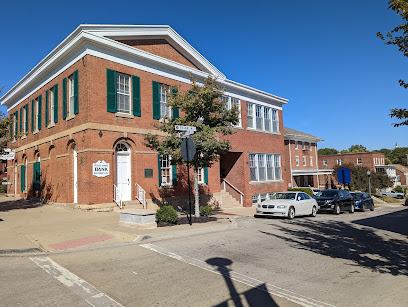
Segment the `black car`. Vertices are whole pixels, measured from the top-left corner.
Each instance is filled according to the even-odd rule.
[[[319,206],[319,212],[331,212],[337,215],[344,211],[349,211],[350,213],[354,213],[355,207],[353,198],[347,190],[341,190],[330,189],[326,190],[320,191],[317,195],[313,197],[317,202]]]
[[[405,201],[405,202],[404,206],[408,206],[408,196]]]
[[[367,193],[357,192],[351,192],[353,193],[349,193],[353,196],[355,204],[355,209],[358,209],[364,212],[367,209],[371,209],[369,210],[374,211],[374,203],[372,198]]]

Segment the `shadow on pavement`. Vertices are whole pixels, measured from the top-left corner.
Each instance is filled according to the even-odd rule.
[[[13,200],[2,202],[0,202],[0,212],[6,212],[12,210],[24,209],[28,209],[35,208],[43,206],[41,202],[23,199],[19,199],[17,200]]]
[[[230,301],[232,301],[236,307],[249,306],[268,306],[273,307],[278,306],[270,295],[265,284],[262,284],[256,287],[242,293],[238,293],[234,285],[230,275],[231,270],[227,267],[233,263],[230,259],[224,258],[215,257],[215,258],[206,259],[206,263],[210,265],[215,267],[219,273],[223,276],[229,290],[231,298],[215,306],[220,307],[226,307],[231,306]],[[243,303],[242,298],[245,297],[245,301]]]
[[[361,230],[343,222],[333,221],[323,221],[297,220],[296,223],[284,222],[282,226],[274,224],[269,224],[284,234],[259,231],[266,235],[276,237],[288,242],[294,248],[306,250],[319,254],[335,258],[339,258],[353,261],[355,265],[367,268],[380,273],[386,273],[394,275],[408,275],[408,244],[406,241],[397,239],[385,239],[376,234],[370,229]]]
[[[379,216],[353,221],[353,223],[360,225],[367,226],[375,228],[389,231],[397,233],[404,235],[408,235],[408,209],[399,211]]]

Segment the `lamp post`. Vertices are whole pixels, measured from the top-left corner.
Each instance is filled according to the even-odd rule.
[[[370,198],[371,196],[371,186],[370,177],[371,173],[369,169],[367,172],[368,180],[369,194]]]

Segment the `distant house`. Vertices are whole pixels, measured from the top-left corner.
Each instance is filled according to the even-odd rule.
[[[323,139],[309,134],[286,127],[284,127],[284,131],[285,147],[288,153],[290,170],[290,180],[288,180],[288,187],[307,187],[324,188],[329,176],[331,175],[333,170],[331,169],[320,170],[318,161],[317,144],[320,141],[324,141]]]
[[[408,168],[399,164],[393,164],[389,165],[395,167],[396,175],[396,184],[399,185],[407,187],[408,177]]]

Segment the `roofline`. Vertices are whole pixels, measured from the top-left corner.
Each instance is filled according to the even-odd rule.
[[[59,44],[19,81],[8,91],[0,98],[1,104],[9,107],[12,103],[13,98],[27,86],[32,86],[41,81],[39,75],[51,67],[52,69],[53,64],[59,60],[63,59],[73,49],[77,47],[85,41],[91,42],[97,45],[107,46],[134,56],[140,57],[147,61],[161,64],[183,72],[187,74],[191,72],[195,77],[205,77],[210,75],[218,79],[220,83],[230,88],[234,88],[278,104],[286,104],[288,100],[260,90],[250,87],[228,79],[200,54],[169,26],[111,25],[80,25]],[[131,29],[144,27],[152,29],[149,35],[155,30],[159,29],[162,35],[166,29],[168,35],[197,56],[207,65],[207,70],[212,69],[210,72],[204,72],[141,50],[121,43],[107,37],[101,36],[101,31],[111,31],[115,28],[124,28]],[[90,54],[85,51],[83,55]],[[32,90],[27,96],[36,90]]]
[[[313,141],[317,142],[321,141],[325,141],[324,139],[312,136],[300,135],[288,133],[286,134],[285,132],[284,137],[284,139],[287,140],[294,140],[292,139],[300,140]]]

